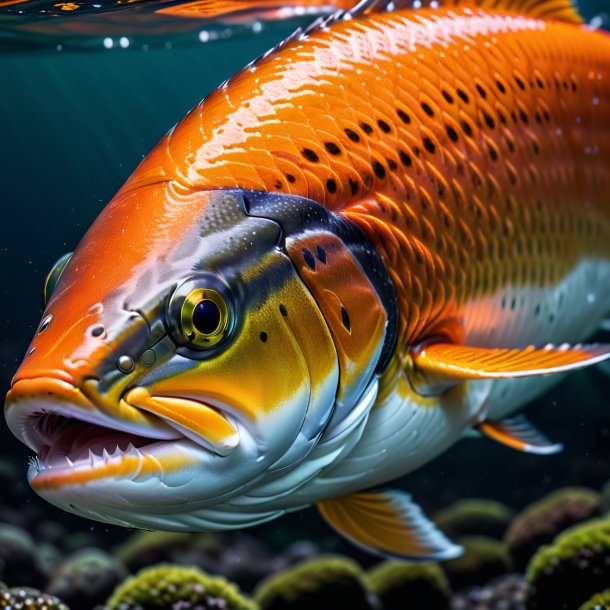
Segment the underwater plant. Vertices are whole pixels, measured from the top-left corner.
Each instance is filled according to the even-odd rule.
[[[414,608],[433,608],[437,610],[444,610],[449,608],[451,593],[449,583],[445,574],[438,564],[416,564],[407,562],[387,561],[376,566],[367,576],[367,582],[370,590],[381,600],[384,610],[403,610],[407,599]]]
[[[342,607],[351,610],[369,610],[373,608],[366,586],[365,575],[357,563],[345,557],[328,555],[307,561],[269,578],[261,584],[255,593],[255,598],[262,610],[335,610]]]
[[[504,543],[491,538],[480,536],[461,537],[458,541],[464,548],[464,552],[462,556],[444,563],[443,567],[454,590],[458,591],[470,586],[481,585],[496,577],[510,572],[513,566],[509,552]]]
[[[569,529],[556,538],[552,545],[541,548],[533,557],[527,569],[528,590],[527,597],[527,610],[572,610],[582,604],[592,595],[608,586],[610,575],[610,520],[599,519]]]
[[[567,487],[553,492],[531,504],[516,516],[507,531],[504,539],[511,553],[516,566],[521,569],[525,568],[529,560],[542,545],[550,543],[560,532],[576,524],[590,519],[598,515],[600,510],[600,494],[591,489],[579,487]]]
[[[504,534],[514,515],[514,511],[503,503],[497,501],[484,499],[465,499],[456,502],[449,506],[439,511],[433,516],[433,520],[447,536],[456,537],[467,535],[478,535],[501,539]]]
[[[72,610],[90,610],[97,604],[104,603],[116,587],[120,583],[128,576],[127,569],[115,558],[102,550],[90,548],[76,552],[65,561],[54,574],[47,588],[48,592],[64,600]]]
[[[211,576],[196,568],[169,564],[161,564],[140,570],[135,576],[129,578],[115,590],[107,604],[107,610],[167,610],[175,608],[181,610],[257,610],[257,605],[242,595],[236,586],[222,577]]]
[[[578,610],[606,610],[610,609],[610,589],[606,589],[606,590],[600,593],[596,594],[581,606]]]
[[[41,587],[47,581],[47,575],[41,562],[33,539],[26,531],[16,526],[5,524],[0,524],[0,580],[4,581],[10,586],[28,586]]]
[[[0,582],[0,609],[11,610],[70,610],[66,604],[57,597],[43,593],[36,589],[25,587],[17,587],[9,589]]]

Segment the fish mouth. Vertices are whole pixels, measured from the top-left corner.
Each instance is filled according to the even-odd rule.
[[[80,390],[63,379],[44,377],[21,379],[15,382],[8,394],[5,406],[6,421],[12,432],[37,454],[31,459],[28,478],[33,489],[40,493],[51,492],[66,487],[111,480],[143,481],[153,476],[164,480],[175,471],[190,466],[201,451],[209,451],[170,425],[163,418],[134,406],[121,398],[119,407],[123,417],[118,419],[105,412]]]

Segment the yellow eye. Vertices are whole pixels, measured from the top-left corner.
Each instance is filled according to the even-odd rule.
[[[72,253],[67,253],[57,260],[46,278],[43,291],[43,302],[46,307],[63,271],[72,256]]]
[[[222,296],[213,289],[195,289],[190,292],[183,302],[181,310],[181,322],[182,330],[190,343],[198,347],[212,347],[221,341],[226,334],[229,323],[228,308]]]

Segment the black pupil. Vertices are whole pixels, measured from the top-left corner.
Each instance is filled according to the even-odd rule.
[[[199,333],[208,335],[214,333],[218,328],[220,324],[221,313],[217,304],[210,300],[204,299],[198,303],[193,312],[192,320],[195,328]]]

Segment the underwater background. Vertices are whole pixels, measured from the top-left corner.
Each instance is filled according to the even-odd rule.
[[[610,521],[588,521],[610,509],[610,489],[603,486],[610,477],[610,377],[599,368],[573,374],[527,408],[528,416],[554,441],[564,443],[564,452],[550,457],[524,455],[485,440],[467,440],[399,483],[451,535],[466,544],[467,556],[444,567],[384,566],[366,574],[378,561],[344,543],[322,522],[314,508],[296,513],[267,525],[228,535],[183,535],[146,533],[95,523],[61,511],[39,499],[26,484],[29,451],[14,438],[2,420],[0,427],[0,580],[10,587],[29,586],[58,595],[74,610],[103,607],[117,585],[142,568],[165,561],[173,564],[142,575],[107,603],[111,608],[244,609],[257,607],[226,584],[202,574],[223,575],[249,595],[269,576],[280,574],[255,595],[262,608],[369,609],[577,608],[596,592],[610,588]],[[132,28],[124,15],[118,24],[95,24],[76,33],[61,22],[4,10],[0,1],[0,397],[4,395],[41,317],[43,281],[55,260],[73,248],[94,219],[141,160],[171,126],[224,79],[310,20],[311,16],[272,22],[256,21],[231,25],[190,20],[184,25],[159,20],[158,29]],[[0,607],[60,608],[59,602],[0,586]],[[556,539],[554,546],[530,563],[528,578],[540,578],[535,594],[529,593],[523,577],[531,557],[541,544],[550,544],[560,531],[582,521],[587,523],[569,539]],[[580,9],[588,20],[610,9],[608,0],[581,0]],[[610,608],[609,596],[586,607]],[[42,23],[34,34],[22,25]],[[175,566],[195,565],[193,572]]]

